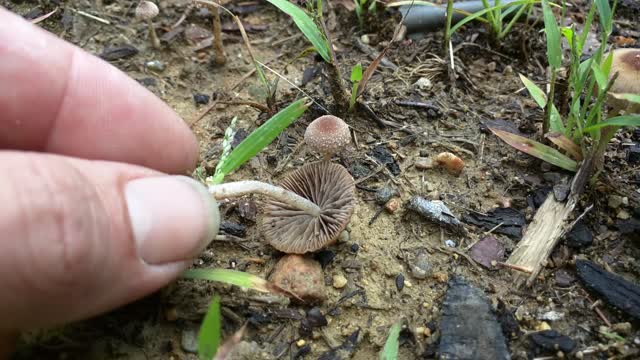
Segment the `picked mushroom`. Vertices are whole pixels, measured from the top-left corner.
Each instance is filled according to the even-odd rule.
[[[135,15],[138,20],[146,22],[148,26],[149,30],[149,35],[152,46],[157,49],[161,48],[161,44],[154,27],[152,21],[159,13],[159,10],[156,4],[150,1],[142,0],[138,5],[135,10]]]
[[[292,173],[282,181],[282,187],[302,197],[311,201],[320,208],[320,216],[314,216],[291,205],[277,200],[270,201],[266,207],[262,225],[263,234],[268,242],[277,249],[286,253],[302,254],[318,250],[333,243],[347,225],[353,213],[356,204],[354,179],[343,166],[325,161],[308,164]]]
[[[636,113],[640,112],[640,104],[630,102],[624,99],[617,98],[612,94],[622,94],[627,93],[636,94],[640,94],[640,49],[624,48],[626,49],[617,49],[613,51],[612,63],[610,73],[610,79],[617,72],[618,76],[609,90],[609,94],[607,102],[612,107],[611,114],[614,116],[618,114],[623,110],[628,113]]]
[[[351,137],[348,125],[341,119],[332,115],[325,115],[316,119],[310,123],[305,132],[304,139],[305,143],[313,150],[323,155],[326,160],[330,159],[333,155],[348,145],[351,141]]]

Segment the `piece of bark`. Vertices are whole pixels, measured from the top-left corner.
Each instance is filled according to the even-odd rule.
[[[587,289],[593,292],[603,299],[608,303],[634,318],[640,321],[640,286],[633,284],[622,277],[607,271],[593,262],[586,260],[576,260],[576,268],[578,277]]]
[[[500,326],[486,296],[478,289],[468,284],[465,280],[458,276],[454,276],[448,283],[448,288],[443,305],[442,318],[440,327],[441,335],[439,349],[440,359],[506,360],[511,358]]]

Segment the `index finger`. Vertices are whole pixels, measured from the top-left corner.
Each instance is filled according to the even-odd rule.
[[[33,150],[86,158],[126,162],[153,168],[165,172],[183,172],[193,168],[198,158],[198,145],[195,137],[183,120],[168,106],[146,89],[111,65],[58,38],[0,7],[0,149]]]

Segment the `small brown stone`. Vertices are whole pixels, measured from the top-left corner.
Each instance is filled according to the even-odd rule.
[[[291,254],[285,256],[279,260],[272,273],[270,279],[274,284],[294,294],[307,303],[315,303],[324,301],[326,298],[326,292],[323,272],[320,263],[312,259],[299,255]]]
[[[399,199],[395,198],[390,199],[385,205],[385,209],[387,212],[392,214],[396,212],[398,209],[400,205]]]

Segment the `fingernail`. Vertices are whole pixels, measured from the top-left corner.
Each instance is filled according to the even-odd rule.
[[[217,204],[204,185],[190,178],[183,176],[164,176],[138,179],[133,180],[126,184],[124,192],[133,235],[137,246],[139,256],[145,263],[157,265],[192,259],[204,250],[218,232],[220,219]]]

